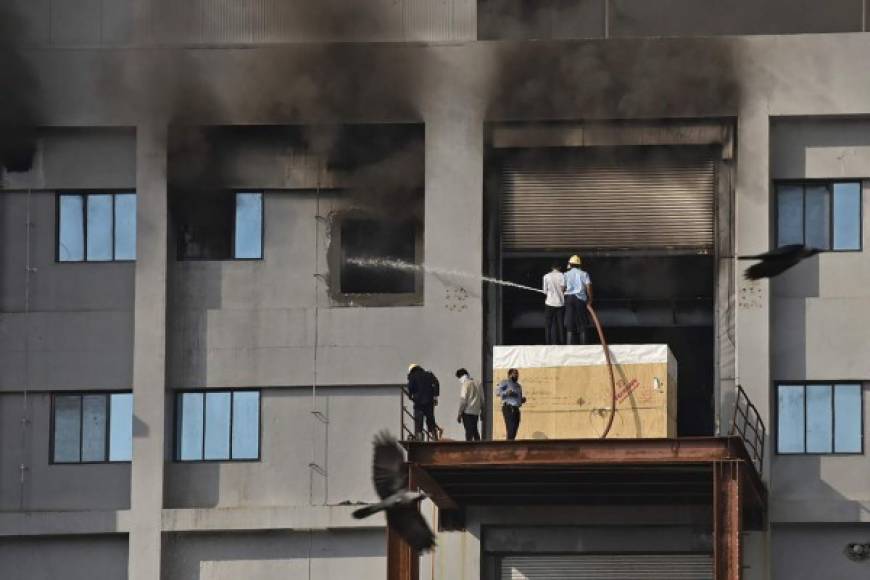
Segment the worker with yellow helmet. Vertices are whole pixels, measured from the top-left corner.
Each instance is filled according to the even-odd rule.
[[[564,323],[567,334],[568,344],[586,344],[587,304],[592,303],[592,291],[590,275],[581,268],[582,261],[579,255],[572,255],[568,261],[568,270],[565,274],[566,287],[565,294],[565,306]]]
[[[440,392],[440,387],[438,379],[432,372],[425,369],[413,362],[408,368],[408,375],[407,392],[413,404],[414,425],[415,439],[423,439],[423,424],[425,419],[426,429],[429,433],[431,439],[439,440],[444,430],[435,422],[434,408],[438,403],[438,399]]]

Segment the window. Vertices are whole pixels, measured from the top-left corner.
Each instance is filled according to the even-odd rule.
[[[174,203],[175,218],[178,226],[178,256],[180,260],[263,259],[263,194],[255,192],[221,192],[216,194],[188,195]]]
[[[341,292],[353,294],[385,294],[414,293],[416,286],[416,227],[410,222],[392,223],[385,220],[346,218],[341,223],[341,248],[343,258],[341,262]],[[380,268],[352,263],[352,259],[377,260],[387,260],[407,264],[408,268]]]
[[[136,260],[136,193],[63,193],[58,196],[58,237],[57,260],[63,262]]]
[[[176,461],[187,461],[259,460],[260,401],[260,392],[256,390],[210,391],[181,392],[176,395]]]
[[[808,383],[804,384],[778,384],[777,389],[777,451],[781,454],[795,454],[814,453],[819,454],[842,453],[863,453],[863,397],[861,383]]]
[[[52,438],[52,463],[80,463],[123,462],[130,461],[132,457],[132,438],[133,394],[128,393],[67,393],[53,395]]]
[[[861,181],[843,182],[785,182],[776,185],[776,239],[777,247],[793,244],[801,244],[818,249],[838,251],[860,250],[862,246],[862,202]]]

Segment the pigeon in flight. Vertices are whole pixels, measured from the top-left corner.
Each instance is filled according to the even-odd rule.
[[[757,280],[763,278],[771,278],[776,276],[795,265],[804,259],[819,253],[819,249],[809,247],[799,244],[786,245],[764,253],[752,256],[742,256],[738,259],[747,259],[760,260],[760,262],[746,269],[743,276],[749,280]]]
[[[351,514],[358,519],[364,518],[380,511],[385,511],[388,524],[394,530],[417,551],[426,552],[434,546],[434,535],[420,513],[417,504],[427,496],[423,493],[409,490],[408,477],[403,452],[397,441],[388,433],[383,431],[374,438],[373,469],[373,480],[376,491],[382,501],[356,510]]]

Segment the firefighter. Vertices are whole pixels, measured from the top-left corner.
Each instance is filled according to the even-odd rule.
[[[566,285],[564,323],[567,334],[568,344],[586,344],[586,335],[587,305],[592,303],[592,293],[591,280],[589,274],[580,268],[582,261],[579,255],[572,255],[568,261],[568,270],[565,274]]]

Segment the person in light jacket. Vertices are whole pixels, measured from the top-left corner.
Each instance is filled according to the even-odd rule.
[[[484,394],[480,383],[471,378],[467,370],[462,367],[456,371],[455,375],[459,379],[460,387],[460,392],[459,409],[457,417],[457,422],[462,423],[465,430],[465,437],[466,441],[479,441],[481,438],[478,428],[478,423],[483,407]]]

